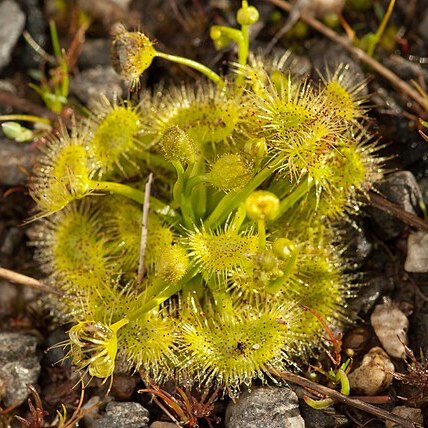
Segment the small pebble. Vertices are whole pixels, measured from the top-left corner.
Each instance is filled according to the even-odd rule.
[[[419,231],[418,232],[414,232],[409,235],[407,243],[407,257],[405,263],[404,268],[407,272],[416,273],[423,273],[428,272],[428,232]]]
[[[24,14],[16,2],[11,0],[4,0],[0,2],[0,70],[9,64],[13,50],[24,28],[25,20],[25,16]]]
[[[5,407],[19,405],[25,401],[29,394],[26,384],[36,384],[40,371],[40,365],[36,353],[37,338],[30,334],[19,332],[0,332],[0,341],[1,345],[0,350],[0,399]]]
[[[93,101],[98,101],[101,95],[105,95],[109,100],[113,100],[116,97],[120,98],[123,94],[122,82],[120,78],[111,66],[106,67],[97,67],[86,70],[78,74],[70,83],[70,91],[80,99],[84,103],[90,106],[93,105]]]
[[[396,406],[392,411],[392,413],[401,417],[409,420],[418,424],[423,425],[423,419],[422,410],[419,408],[415,408],[403,406]],[[387,428],[401,428],[401,426],[391,421],[386,421],[385,426]]]
[[[391,356],[395,358],[401,359],[405,358],[405,346],[408,342],[407,333],[409,322],[405,314],[397,307],[391,303],[387,302],[376,306],[371,316],[371,324],[385,351]]]
[[[107,404],[105,411],[98,419],[94,419],[91,425],[92,428],[148,428],[149,417],[149,413],[141,404],[134,402],[114,402],[114,401]]]
[[[374,347],[364,356],[361,365],[351,372],[348,376],[351,388],[354,394],[358,394],[370,396],[374,396],[388,387],[392,382],[395,370],[394,366],[389,357],[381,347]]]
[[[255,389],[249,393],[245,393],[238,399],[236,403],[230,403],[226,411],[225,424],[226,428],[304,428],[305,424],[303,419],[300,414],[297,395],[290,389],[286,387],[282,388],[269,388],[265,387]]]

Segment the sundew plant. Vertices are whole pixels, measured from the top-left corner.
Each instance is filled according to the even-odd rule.
[[[69,331],[70,354],[76,367],[97,378],[110,379],[117,365],[144,372],[157,383],[170,379],[234,391],[258,378],[265,380],[292,364],[293,360],[311,357],[322,343],[322,320],[334,327],[346,319],[346,299],[354,294],[353,280],[344,273],[347,263],[342,257],[345,236],[340,227],[358,211],[374,181],[381,176],[381,160],[375,156],[376,145],[368,131],[361,92],[364,85],[353,80],[344,66],[323,76],[320,84],[296,78],[278,62],[249,54],[249,27],[258,20],[258,11],[244,0],[237,14],[238,28],[213,26],[210,35],[218,49],[236,43],[239,58],[225,77],[194,61],[157,51],[153,42],[143,34],[118,27],[111,45],[116,69],[134,88],[155,57],[180,63],[202,72],[200,81],[151,92],[144,91],[140,101],[101,99],[88,117],[61,131],[43,146],[29,188],[38,208],[34,218],[40,222],[40,233],[36,242],[38,257],[53,284],[64,291],[64,297],[54,305],[73,325]]]

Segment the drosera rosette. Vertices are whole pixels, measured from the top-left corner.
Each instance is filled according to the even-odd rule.
[[[101,379],[113,375],[117,361],[127,368],[144,372],[157,381],[172,379],[218,386],[233,392],[259,378],[265,381],[272,378],[271,372],[284,370],[296,358],[305,358],[322,344],[322,327],[314,313],[334,327],[346,319],[343,308],[354,287],[350,277],[344,274],[348,262],[342,258],[342,246],[333,242],[334,224],[347,219],[349,212],[356,211],[375,180],[382,174],[381,161],[375,158],[376,146],[366,128],[361,86],[350,83],[343,70],[330,74],[317,86],[308,80],[296,79],[281,68],[281,63],[258,59],[248,66],[248,27],[258,20],[258,12],[244,0],[237,18],[240,30],[216,25],[210,33],[218,48],[234,42],[238,45],[238,71],[223,78],[194,61],[158,52],[148,36],[120,28],[112,42],[118,70],[135,88],[141,74],[157,56],[195,68],[211,80],[146,93],[136,107],[130,100],[104,101],[84,122],[84,127],[62,132],[46,155],[42,155],[35,182],[45,183],[32,191],[43,215],[59,212],[46,221],[49,238],[40,241],[39,250],[51,279],[70,294],[63,306],[77,325],[70,330],[71,356],[78,367]],[[151,169],[156,177],[149,191],[144,178]],[[81,249],[75,256],[69,248]]]

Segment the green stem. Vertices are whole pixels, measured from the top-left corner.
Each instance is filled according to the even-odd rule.
[[[190,199],[195,218],[199,222],[205,217],[207,208],[207,188],[205,185],[199,186],[196,184],[201,184],[206,181],[205,170],[205,160],[200,160],[195,163],[194,170],[191,177],[186,184],[186,194],[190,194]]]
[[[185,173],[183,167],[179,161],[172,161],[172,163],[175,168],[177,172],[177,180],[173,188],[173,197],[174,201],[181,211],[183,218],[184,226],[187,228],[191,228],[194,223],[194,215],[189,198],[190,193],[185,190],[186,186],[185,181]]]
[[[293,272],[295,268],[297,261],[298,255],[298,251],[294,251],[294,252],[290,257],[286,264],[282,268],[283,275],[267,285],[265,289],[268,292],[273,294],[279,292]]]
[[[240,229],[246,217],[246,213],[245,204],[241,203],[238,208],[230,225],[230,229],[239,232]]]
[[[265,249],[266,245],[266,223],[265,219],[261,218],[263,219],[259,219],[257,223],[258,230],[259,246],[259,251],[263,251]]]
[[[151,153],[146,150],[142,150],[140,154],[141,158],[146,162],[148,167],[155,166],[153,167],[158,167],[171,172],[175,170],[172,166],[170,162],[166,161],[163,157],[153,153]]]
[[[299,200],[308,193],[314,184],[314,180],[309,177],[304,180],[286,197],[280,203],[278,212],[274,219],[275,220],[279,218]]]
[[[190,193],[193,189],[193,188],[199,184],[204,183],[206,183],[208,180],[207,176],[203,174],[204,175],[200,175],[194,176],[188,180],[186,184],[185,191],[186,193]]]
[[[49,125],[51,124],[50,120],[48,119],[37,116],[21,114],[11,114],[7,115],[0,115],[0,121],[15,121],[15,120],[31,122],[37,123],[41,123]]]
[[[184,184],[184,169],[180,162],[178,161],[173,161],[171,162],[175,169],[177,173],[177,178],[176,182],[173,187],[173,199],[177,206],[180,206],[182,200],[182,196]]]
[[[179,292],[198,272],[198,268],[193,268],[179,281],[175,283],[171,284],[167,284],[164,282],[159,281],[158,283],[153,285],[148,291],[147,299],[146,303],[141,306],[136,310],[128,315],[126,318],[130,321],[136,320],[137,319],[144,314],[157,307],[171,297]]]
[[[248,184],[238,193],[234,192],[230,192],[221,199],[217,206],[204,223],[205,228],[213,230],[237,207],[259,186],[267,179],[269,178],[274,171],[274,169],[266,165],[256,176],[252,178]]]
[[[373,43],[370,43],[367,49],[367,54],[371,56],[373,56],[375,48],[380,41],[382,37],[385,30],[387,24],[390,18],[395,4],[395,0],[390,0],[387,10],[374,36],[374,39]]]
[[[120,183],[113,182],[101,181],[90,180],[89,187],[91,191],[103,191],[123,196],[143,205],[144,203],[144,197],[145,193],[139,190],[127,185]],[[150,203],[154,210],[163,212],[167,209],[172,210],[156,198],[152,197],[150,199]]]
[[[167,60],[173,62],[181,64],[187,66],[196,70],[200,72],[215,83],[220,86],[224,86],[224,80],[216,73],[209,68],[200,63],[190,59],[185,58],[178,56],[172,55],[157,51],[156,56]]]

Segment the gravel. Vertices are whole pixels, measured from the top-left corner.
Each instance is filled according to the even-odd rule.
[[[237,400],[236,404],[232,403],[227,407],[225,424],[226,428],[300,428],[305,426],[304,420],[301,416],[299,411],[297,395],[290,389],[286,388],[261,388],[255,389],[249,393],[245,393]]]
[[[107,404],[104,414],[97,419],[95,419],[91,425],[91,428],[148,428],[149,417],[149,413],[141,404],[134,402],[114,402],[114,401]]]
[[[39,360],[35,352],[37,344],[37,338],[29,333],[19,332],[0,332],[0,397],[5,407],[22,404],[28,396],[29,392],[26,386],[28,384],[36,384],[40,372],[40,367]]]

